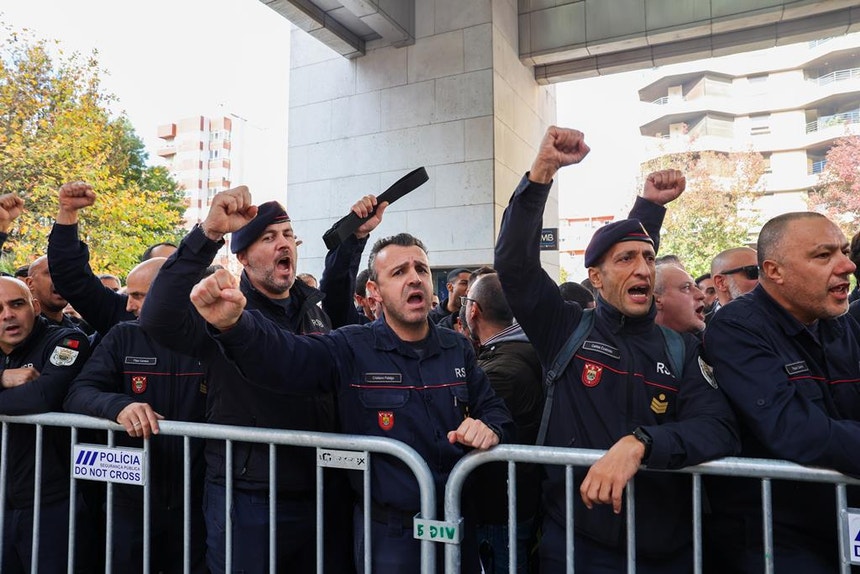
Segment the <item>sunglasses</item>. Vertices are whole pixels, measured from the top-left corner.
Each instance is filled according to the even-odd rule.
[[[739,273],[744,273],[745,277],[750,280],[755,280],[759,278],[759,269],[757,265],[748,265],[739,267],[723,271],[718,274],[723,275],[729,275]]]

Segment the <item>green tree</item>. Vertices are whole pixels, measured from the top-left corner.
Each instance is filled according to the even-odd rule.
[[[860,136],[850,135],[838,139],[827,153],[825,166],[819,177],[819,182],[809,194],[807,203],[810,210],[822,213],[840,226],[849,239],[860,229]]]
[[[148,167],[143,144],[124,115],[114,117],[108,109],[117,99],[102,89],[97,52],[86,58],[77,53],[67,56],[53,44],[0,23],[0,193],[16,192],[25,199],[25,211],[4,247],[15,265],[23,264],[44,253],[57,206],[57,188],[67,181],[82,180],[92,183],[99,196],[96,205],[82,212],[80,225],[82,236],[90,245],[93,268],[123,275],[134,265],[145,248],[154,242],[175,240],[182,232],[182,191],[164,168]]]
[[[679,169],[685,174],[687,182],[686,189],[680,198],[669,205],[661,236],[660,254],[677,254],[693,277],[709,271],[711,258],[722,250],[748,244],[750,233],[759,224],[753,204],[760,186],[759,182],[765,168],[763,157],[755,152],[722,153],[711,151],[686,151],[679,153],[665,155],[642,164],[642,179],[650,172],[663,169]]]

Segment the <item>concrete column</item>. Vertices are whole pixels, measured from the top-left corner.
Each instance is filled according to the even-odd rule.
[[[530,68],[519,62],[517,0],[417,0],[415,10],[415,44],[404,47],[375,47],[368,42],[366,56],[346,60],[303,32],[292,33],[291,58],[288,193],[288,210],[301,240],[299,269],[320,276],[326,251],[320,237],[361,195],[379,193],[410,170],[424,165],[431,180],[390,207],[374,239],[406,231],[426,242],[433,268],[492,264],[493,249],[503,209],[521,176],[528,169],[545,128],[556,119],[555,87],[538,85]],[[557,202],[554,193],[545,217],[546,227],[557,227]],[[547,252],[545,265],[552,275],[558,271],[557,252]]]

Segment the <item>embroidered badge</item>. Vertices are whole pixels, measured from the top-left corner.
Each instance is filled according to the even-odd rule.
[[[54,349],[50,358],[50,363],[56,366],[69,366],[74,364],[80,352],[78,351],[61,346],[54,347]]]
[[[588,387],[593,387],[599,384],[602,374],[603,367],[595,364],[586,362],[582,374],[581,379],[583,384]]]
[[[713,368],[700,357],[698,357],[698,362],[700,369],[701,373],[706,380],[714,389],[718,389],[718,384],[714,376],[713,372]]]
[[[365,373],[364,379],[366,384],[402,384],[402,373]]]
[[[380,428],[385,431],[389,431],[393,428],[394,422],[395,417],[393,411],[378,411],[378,423]]]
[[[62,346],[67,347],[72,349],[76,349],[78,348],[80,343],[79,341],[74,339],[66,338],[59,344]]]
[[[667,411],[668,405],[665,394],[661,393],[652,399],[650,407],[653,412],[660,415],[665,413]]]
[[[140,365],[153,366],[157,364],[157,357],[146,357],[124,356],[124,364]]]
[[[145,392],[147,385],[147,380],[146,376],[132,376],[132,389],[134,393],[139,394]]]

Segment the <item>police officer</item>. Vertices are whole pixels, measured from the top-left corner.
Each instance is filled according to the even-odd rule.
[[[4,362],[0,379],[0,415],[18,415],[58,411],[71,381],[80,370],[89,353],[89,344],[85,335],[80,331],[52,325],[43,317],[39,316],[39,305],[26,285],[18,279],[0,277],[0,356]],[[45,427],[43,431],[43,445],[42,456],[38,571],[49,573],[67,572],[68,514],[72,507],[80,520],[84,513],[80,501],[69,504],[69,430],[57,427]],[[34,558],[31,554],[35,471],[35,427],[31,425],[10,425],[7,455],[8,467],[2,562],[0,569],[4,572],[29,572]],[[90,526],[82,520],[78,524],[80,534],[85,536]],[[86,544],[79,538],[79,560],[86,562],[87,557],[80,558]]]
[[[855,476],[860,474],[860,332],[859,323],[844,315],[848,304],[849,278],[856,268],[848,256],[848,242],[835,224],[820,214],[809,212],[783,214],[765,223],[757,243],[759,283],[751,292],[732,301],[716,314],[705,332],[705,348],[716,377],[738,415],[741,424],[742,456],[789,459],[800,464],[831,468]],[[834,488],[829,485],[774,480],[772,487],[775,572],[833,573],[839,569]],[[759,480],[715,478],[707,483],[713,514],[708,538],[715,572],[762,572],[764,567]]]
[[[370,253],[368,291],[382,304],[382,319],[369,324],[347,326],[323,336],[299,337],[280,329],[255,312],[243,311],[247,301],[231,275],[219,271],[196,286],[190,297],[198,311],[221,334],[216,337],[227,354],[250,379],[273,390],[335,391],[339,394],[338,415],[344,433],[389,437],[411,444],[428,463],[436,481],[437,492],[441,492],[451,468],[469,448],[490,448],[508,435],[512,421],[501,399],[494,395],[468,341],[451,331],[437,328],[427,317],[431,307],[432,279],[425,248],[419,240],[405,233],[377,241]],[[371,553],[374,572],[411,573],[419,571],[419,542],[412,537],[411,519],[419,510],[419,491],[411,473],[395,460],[382,457],[371,466]],[[241,228],[254,212],[247,189],[232,190],[231,219],[225,219],[221,231]],[[363,509],[357,507],[354,519],[356,563],[363,563]],[[464,572],[479,572],[475,545],[464,542]],[[361,493],[360,479],[352,484]]]
[[[105,336],[82,371],[73,382],[63,405],[65,410],[115,421],[125,427],[129,436],[116,439],[120,445],[142,448],[142,440],[158,433],[158,420],[163,419],[197,422],[205,422],[206,384],[202,367],[197,359],[177,353],[155,342],[141,330],[137,321],[127,321],[114,326]],[[151,499],[150,504],[151,566],[153,571],[180,572],[183,565],[183,469],[186,456],[191,464],[190,566],[192,572],[205,572],[205,535],[202,510],[204,469],[203,440],[192,438],[189,453],[184,452],[182,437],[159,437],[151,442]],[[141,572],[143,547],[142,490],[139,486],[118,484],[114,487],[113,526],[113,570],[119,572]],[[128,275],[128,282],[146,290],[166,259],[158,256],[136,266]]]
[[[542,572],[563,572],[565,565],[565,513],[575,512],[575,569],[590,572],[620,572],[625,566],[624,522],[621,516],[623,488],[643,464],[649,468],[676,468],[735,453],[739,446],[732,412],[721,393],[707,382],[698,364],[698,342],[691,336],[684,336],[682,366],[675,373],[666,337],[654,321],[653,291],[657,234],[664,211],[661,206],[681,194],[686,182],[680,172],[672,170],[650,174],[646,182],[644,198],[638,198],[631,215],[640,215],[646,226],[636,219],[621,220],[598,229],[584,254],[589,277],[599,294],[592,330],[555,386],[545,445],[610,450],[586,472],[577,468],[574,476],[582,498],[566,509],[564,468],[547,465],[543,493],[544,519],[540,553]],[[534,163],[515,191],[504,214],[494,260],[508,301],[545,367],[549,366],[584,315],[581,306],[563,301],[557,286],[540,267],[539,239],[544,207],[557,169],[581,161],[589,151],[581,131],[550,127],[544,136]],[[637,572],[690,572],[692,564],[690,482],[687,477],[658,473],[641,473],[637,477],[636,502]]]
[[[237,214],[237,204],[248,192],[245,186],[215,195],[206,219],[186,236],[155,279],[140,324],[157,341],[174,350],[199,358],[203,363],[208,384],[209,422],[245,426],[332,432],[337,431],[333,393],[287,393],[271,390],[236,367],[209,336],[206,325],[188,301],[189,293],[224,242],[224,235],[232,231],[231,248],[243,266],[241,288],[250,305],[280,329],[300,334],[325,333],[332,327],[327,313],[316,304],[322,300],[323,307],[336,309],[338,318],[345,321],[348,312],[357,315],[352,300],[353,285],[348,282],[335,282],[343,292],[329,292],[328,296],[296,279],[297,251],[295,234],[288,213],[274,200]],[[279,446],[277,458],[277,564],[294,572],[314,572],[315,463],[313,450]],[[269,509],[269,456],[266,444],[234,444],[233,473],[233,568],[259,573],[268,569]],[[226,459],[224,442],[212,440],[206,444],[207,477],[206,482],[207,565],[214,572],[224,572],[225,551]],[[352,556],[349,517],[328,514],[326,520],[326,571],[350,571]],[[329,482],[326,486],[326,513],[349,512],[352,505],[351,491],[345,483]],[[381,220],[387,204],[382,204],[371,219],[343,244],[345,250],[364,245],[367,235]],[[357,259],[345,251],[342,259],[332,254],[338,265],[357,265]],[[369,197],[356,203],[362,206],[364,216],[372,206]],[[326,473],[326,481],[341,481],[338,474]],[[244,226],[230,225],[238,217]],[[346,274],[355,278],[355,268]]]

